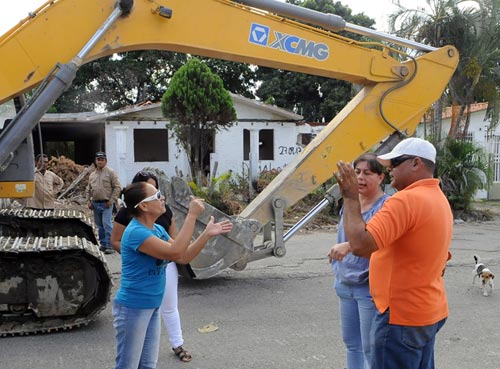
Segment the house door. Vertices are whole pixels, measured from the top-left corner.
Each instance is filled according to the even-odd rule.
[[[206,145],[207,150],[204,155],[202,159],[202,169],[204,176],[208,177],[211,173],[212,164],[210,158],[211,158],[211,154],[214,153],[215,149],[214,144],[215,140],[214,139],[214,134],[207,131],[207,135],[204,135],[203,145]]]

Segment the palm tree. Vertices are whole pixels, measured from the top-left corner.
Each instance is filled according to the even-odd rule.
[[[499,22],[500,18],[498,11],[500,0],[473,0],[474,7],[468,1],[468,7],[463,7],[464,0],[426,0],[429,12],[424,9],[406,9],[400,6],[398,11],[390,16],[390,25],[393,31],[397,28],[399,35],[438,47],[448,44],[454,45],[460,53],[460,59],[457,69],[451,79],[447,91],[434,107],[433,138],[438,150],[437,173],[441,180],[443,190],[455,212],[468,212],[476,191],[488,185],[491,179],[490,169],[484,152],[473,144],[459,138],[466,137],[470,119],[470,107],[472,103],[480,101],[489,101],[488,112],[490,116],[490,130],[494,129],[498,122],[498,96],[500,54],[499,50],[500,36]],[[458,107],[459,111],[445,141],[441,139],[441,120],[443,103],[452,104]],[[461,125],[464,115],[465,123]]]
[[[392,0],[398,9],[393,13],[389,15],[389,25],[391,32],[407,39],[413,39],[419,42],[437,47],[443,46],[443,28],[445,28],[445,23],[450,17],[456,7],[456,0],[426,0],[427,7],[407,8],[401,5],[399,0]],[[441,141],[442,123],[442,114],[444,106],[449,99],[446,90],[440,99],[434,104],[431,117],[432,127],[432,132],[431,137],[437,142]]]
[[[498,67],[500,60],[499,43],[500,45],[499,8],[500,0],[475,0],[471,1],[459,0],[426,0],[427,8],[408,9],[400,5],[399,0],[394,0],[399,9],[389,17],[389,24],[393,32],[403,37],[411,38],[423,43],[438,47],[448,44],[453,44],[459,50],[461,57],[458,67],[450,82],[447,92],[436,105],[435,109],[433,129],[434,139],[440,142],[441,124],[441,115],[443,102],[451,103],[460,107],[455,122],[462,122],[465,113],[466,118],[465,124],[452,124],[449,134],[454,137],[463,137],[467,133],[469,117],[468,112],[471,104],[478,101],[489,101],[488,112],[491,124],[489,129],[494,129],[499,122],[498,95],[499,78]],[[469,5],[463,7],[464,2]]]
[[[500,80],[499,68],[500,58],[500,25],[499,0],[476,0],[477,8],[464,9],[462,23],[468,25],[468,33],[459,34],[455,33],[456,41],[463,41],[454,43],[462,56],[456,72],[450,83],[450,90],[453,100],[460,105],[460,111],[457,118],[457,122],[461,122],[465,109],[470,110],[470,106],[475,102],[482,101],[488,102],[488,116],[490,120],[489,131],[494,130],[499,123],[499,108],[498,103],[499,97],[498,88]],[[455,137],[464,136],[467,132],[470,120],[468,113],[464,125],[455,124],[451,135]]]

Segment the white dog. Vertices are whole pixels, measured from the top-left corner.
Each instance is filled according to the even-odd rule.
[[[493,282],[494,276],[490,269],[485,266],[485,264],[481,263],[478,255],[474,255],[475,265],[473,272],[473,280],[472,282],[473,286],[477,277],[481,280],[482,286],[483,295],[486,296],[493,292],[494,285]]]

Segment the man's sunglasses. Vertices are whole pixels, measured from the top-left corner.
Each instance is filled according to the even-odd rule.
[[[405,156],[401,156],[394,158],[390,159],[390,162],[391,168],[395,168],[404,162],[408,160],[410,160],[416,158],[416,156],[411,156],[403,155]]]
[[[142,200],[133,207],[136,208],[142,203],[145,202],[149,202],[157,200],[160,200],[162,197],[162,195],[160,191],[157,191],[156,193]]]

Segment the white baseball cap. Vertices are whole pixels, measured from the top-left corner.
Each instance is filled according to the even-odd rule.
[[[391,159],[401,156],[406,155],[420,157],[431,161],[435,164],[436,156],[436,150],[434,146],[429,142],[423,139],[417,138],[407,138],[400,142],[393,148],[391,152],[381,155],[376,157],[385,165],[389,165]]]

